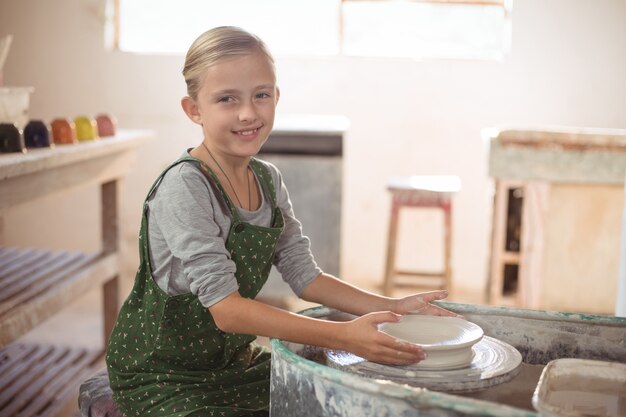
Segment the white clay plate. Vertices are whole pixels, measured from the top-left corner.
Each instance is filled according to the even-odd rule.
[[[418,315],[407,315],[402,318],[400,322],[394,323],[385,323],[380,326],[380,330],[396,338],[419,344],[427,355],[426,359],[410,367],[417,369],[432,370],[443,370],[463,368],[469,366],[474,356],[472,346],[479,342],[483,337],[484,333],[481,327],[464,319],[453,317]]]
[[[469,392],[485,388],[509,381],[517,375],[522,361],[521,355],[516,348],[495,338],[484,336],[480,341],[471,347],[473,355],[470,364],[464,368],[431,370],[420,368],[415,365],[403,366],[392,366],[370,362],[358,356],[348,352],[337,350],[325,350],[327,365],[333,368],[370,378],[385,379],[412,386],[426,388],[437,391],[450,392]]]

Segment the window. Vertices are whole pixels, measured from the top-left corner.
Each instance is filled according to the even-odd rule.
[[[443,58],[501,59],[508,51],[510,34],[508,9],[501,1],[481,2],[459,0],[454,1],[379,1],[343,0],[343,27],[342,48],[343,54],[357,56],[408,57],[420,59]]]
[[[109,30],[116,47],[125,52],[160,54],[184,54],[191,43],[200,33],[213,26],[229,25],[240,26],[258,35],[266,41],[275,55],[299,55],[400,57],[424,59],[433,58],[459,58],[500,59],[508,52],[510,32],[510,0],[262,0],[109,0],[108,6],[113,16]]]
[[[274,54],[335,55],[339,53],[339,9],[336,0],[317,0],[311,1],[291,0],[114,0],[118,3],[117,14],[118,25],[117,46],[121,51],[143,53],[169,53],[184,54],[195,38],[211,27],[229,25],[241,27],[259,36],[267,43]]]

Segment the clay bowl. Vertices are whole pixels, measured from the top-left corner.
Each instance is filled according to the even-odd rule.
[[[397,323],[385,323],[380,326],[381,330],[397,338],[421,345],[427,355],[426,359],[409,367],[424,370],[442,370],[463,368],[469,366],[473,357],[472,346],[481,340],[484,334],[482,328],[475,324],[460,318],[410,314],[405,316]]]

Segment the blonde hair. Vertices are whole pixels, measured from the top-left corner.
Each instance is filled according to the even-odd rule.
[[[186,55],[184,67],[182,72],[186,82],[188,95],[195,100],[202,85],[202,79],[206,70],[223,58],[245,55],[260,52],[264,54],[274,67],[274,60],[265,43],[258,37],[240,28],[231,26],[214,27],[201,35],[192,43]]]

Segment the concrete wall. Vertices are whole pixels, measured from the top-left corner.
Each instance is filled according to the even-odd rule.
[[[487,277],[491,210],[492,184],[487,175],[487,148],[480,135],[482,127],[538,124],[626,128],[626,2],[622,0],[514,0],[512,54],[503,62],[463,61],[423,61],[337,57],[276,57],[282,92],[279,113],[345,114],[352,122],[345,146],[342,263],[343,278],[352,281],[382,282],[389,204],[385,183],[389,176],[417,174],[459,174],[464,188],[455,201],[454,226],[454,261],[455,283],[460,301],[481,302]],[[116,115],[122,128],[154,128],[159,138],[141,151],[139,168],[127,179],[123,214],[129,271],[135,270],[137,233],[142,199],[155,174],[186,147],[199,143],[200,131],[185,118],[178,103],[185,90],[181,74],[183,56],[144,56],[104,50],[101,0],[0,0],[0,35],[12,33],[16,36],[5,70],[5,85],[34,85],[30,116],[49,121],[58,116],[94,115],[103,111]],[[97,233],[94,210],[86,201],[97,194],[92,190],[82,190],[57,198],[11,211],[5,223],[8,243],[92,249]],[[434,268],[440,259],[434,239],[440,234],[431,214],[413,220],[414,231],[428,240],[415,245],[420,260]],[[58,221],[35,221],[36,212],[50,212],[51,218],[70,217],[73,225],[68,230]],[[409,263],[409,254],[405,253],[403,262]]]

